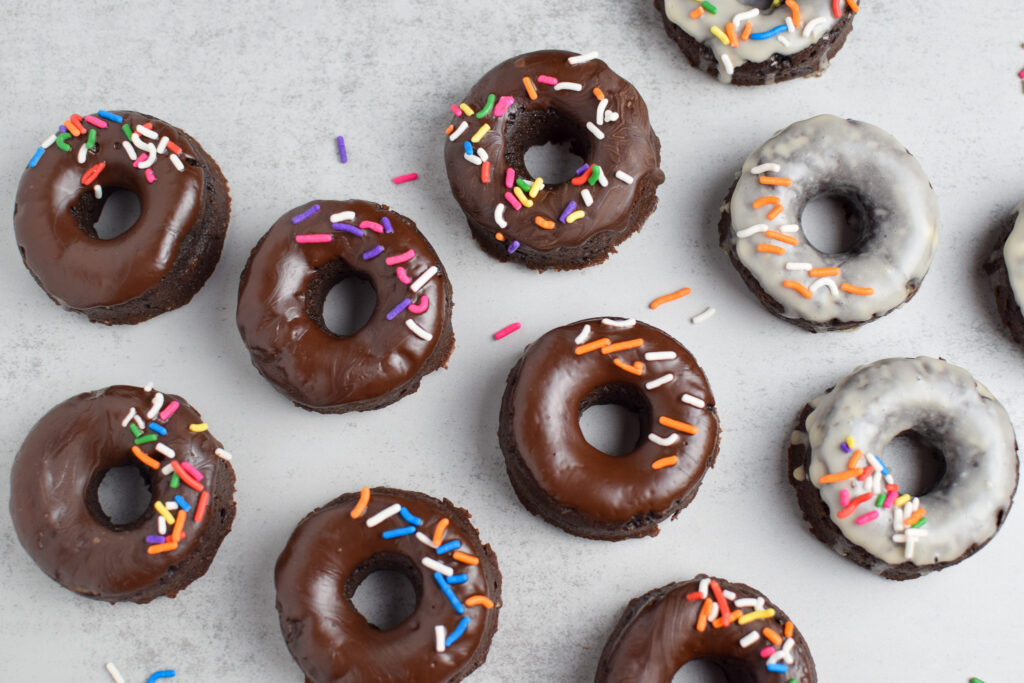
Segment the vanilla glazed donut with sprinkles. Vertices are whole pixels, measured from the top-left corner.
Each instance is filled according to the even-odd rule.
[[[135,324],[186,304],[208,279],[217,264],[229,222],[230,202],[227,183],[215,161],[189,134],[159,119],[135,111],[102,111],[84,116],[73,114],[38,146],[22,176],[15,201],[14,218],[15,237],[25,266],[50,298],[67,309],[82,313],[92,321],[108,324]],[[104,240],[95,230],[107,201],[118,192],[130,192],[139,199],[140,217],[123,233]]]
[[[479,81],[461,103],[451,105],[452,119],[445,130],[444,159],[452,193],[465,214],[473,237],[486,252],[503,261],[516,261],[536,270],[582,268],[603,262],[616,246],[639,229],[657,206],[656,188],[665,180],[660,166],[660,143],[650,125],[647,107],[637,90],[597,58],[597,52],[580,54],[552,49],[517,56],[496,66]],[[547,143],[568,143],[570,151],[585,161],[568,180],[533,177],[525,165],[526,150]]]
[[[653,0],[661,15],[666,32],[675,41],[690,64],[726,83],[738,85],[764,85],[795,78],[821,75],[842,47],[852,28],[852,17],[860,11],[857,0],[713,0]]]
[[[113,603],[123,601],[146,603],[160,596],[172,597],[206,572],[226,534],[230,531],[235,513],[234,492],[235,478],[230,457],[194,408],[181,397],[159,391],[148,387],[116,386],[75,396],[54,407],[31,429],[14,460],[11,472],[10,513],[20,542],[39,567],[54,580],[79,595]],[[99,487],[110,470],[127,466],[136,468],[145,481],[151,498],[143,513],[134,520],[112,520],[99,500]]]
[[[483,663],[497,627],[501,601],[501,576],[493,550],[480,540],[465,510],[422,493],[380,487],[345,494],[307,515],[295,529],[275,566],[276,603],[282,632],[289,651],[310,682],[343,681],[354,683],[446,683],[462,680]],[[364,579],[378,571],[393,571],[409,579],[417,599],[412,613],[391,628],[379,628],[358,611],[351,600]]]

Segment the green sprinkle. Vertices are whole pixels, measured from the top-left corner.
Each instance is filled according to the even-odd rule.
[[[875,502],[876,507],[882,507],[884,503],[887,494],[883,493],[878,495]]]
[[[73,136],[68,132],[64,132],[57,136],[55,143],[59,149],[66,152],[71,152],[71,147],[65,141]]]
[[[918,528],[923,527],[926,523],[927,519],[925,518],[921,518],[920,520],[913,525],[912,524],[912,528]]]
[[[89,129],[86,145],[89,150],[96,148],[96,128]]]
[[[701,5],[706,11],[713,15],[717,13],[717,8],[712,4],[706,0],[704,0]]]
[[[476,118],[482,118],[490,114],[494,106],[496,98],[495,94],[491,93],[493,94],[489,94],[484,107],[475,114]]]
[[[141,437],[142,432],[137,426],[134,422],[129,422],[128,427],[135,438]]]
[[[519,176],[516,180],[516,184],[525,192],[529,192],[531,188],[531,184]]]
[[[131,140],[132,134],[132,129],[127,123],[123,123],[121,128],[125,135],[128,140]]]
[[[158,436],[155,434],[146,434],[135,439],[135,445],[141,445],[147,443],[154,442],[158,440]]]
[[[602,172],[600,166],[596,164],[592,166],[592,170],[589,178],[587,182],[591,186],[595,186]]]
[[[180,479],[178,473],[174,472],[171,477],[170,482],[170,488],[175,489],[179,487],[180,483]]]
[[[985,683],[981,679],[976,677],[972,677],[970,680],[970,683]],[[1024,47],[1024,45],[1021,46]]]

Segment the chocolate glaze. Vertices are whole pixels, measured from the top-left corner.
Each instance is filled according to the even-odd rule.
[[[694,496],[707,469],[712,466],[718,450],[720,429],[713,396],[706,378],[693,356],[676,340],[656,328],[638,322],[630,328],[613,327],[596,318],[556,328],[531,344],[510,374],[502,404],[499,435],[511,481],[526,508],[573,534],[610,540],[658,533],[657,524],[685,507]],[[579,426],[579,415],[590,405],[604,403],[623,404],[639,412],[644,422],[636,449],[624,457],[612,457],[588,444]],[[606,338],[615,343],[642,337],[644,346],[605,355],[599,349],[576,356],[576,339],[586,324],[591,327],[584,343]],[[698,427],[696,435],[687,435],[658,424],[661,415]],[[645,367],[641,376],[630,374],[613,363],[616,358],[628,364],[639,362]],[[671,360],[644,360],[645,352],[674,351],[678,356]],[[678,465],[652,470],[654,461],[677,454]],[[671,372],[672,380],[649,391],[644,385]],[[701,409],[680,401],[684,392],[707,404]],[[647,436],[652,433],[659,437],[679,436],[673,444],[660,445]]]
[[[275,567],[275,580],[281,628],[289,650],[308,678],[316,683],[334,681],[383,683],[405,681],[441,682],[461,680],[484,661],[492,637],[498,626],[501,577],[492,549],[480,541],[466,511],[423,494],[386,488],[373,488],[366,511],[354,520],[351,515],[361,494],[349,492],[306,516],[293,532]],[[406,573],[416,590],[417,604],[414,612],[392,630],[383,631],[370,624],[352,605],[351,599],[360,582],[378,568]],[[418,528],[431,539],[436,525],[443,518],[450,520],[443,542],[462,541],[459,550],[479,558],[477,566],[458,563],[449,554],[439,555],[412,535],[383,540],[381,533],[410,524],[398,514],[369,529],[365,521],[397,502],[424,522]],[[461,602],[474,595],[484,595],[494,602],[493,608],[466,606],[464,615],[459,615],[438,588],[431,570],[420,562],[426,556],[467,575],[467,582],[450,586]],[[435,652],[435,625],[444,625],[450,635],[463,616],[471,618],[465,633],[442,653]]]
[[[157,182],[148,183],[143,170],[136,167],[121,145],[126,139],[120,125],[108,120],[106,128],[93,127],[97,132],[95,149],[90,151],[84,164],[77,163],[78,148],[86,140],[84,135],[69,140],[72,152],[63,152],[54,144],[47,149],[34,168],[26,168],[18,188],[14,216],[15,235],[25,264],[52,300],[101,322],[137,322],[186,303],[210,274],[218,258],[227,226],[229,203],[226,184],[216,164],[189,135],[165,122],[138,112],[117,111],[131,128],[151,121],[153,130],[181,147],[182,173],[175,169],[167,154],[160,154],[152,167]],[[120,188],[136,194],[142,212],[131,229],[111,240],[98,239],[93,227],[107,198]],[[104,199],[95,200],[92,187],[81,183],[84,172],[101,161],[107,164],[94,182],[104,188]],[[149,310],[132,311],[132,319],[120,320],[111,308],[141,299]],[[176,290],[189,279],[185,294]]]
[[[213,453],[222,445],[208,432],[192,433],[188,425],[203,422],[198,412],[179,396],[166,395],[166,402],[177,400],[181,407],[163,425],[169,432],[158,440],[175,451],[177,461],[190,463],[204,475],[202,483],[211,496],[204,520],[197,525],[189,513],[184,536],[176,550],[154,555],[147,554],[146,535],[156,534],[156,512],[151,504],[136,522],[114,526],[99,506],[97,490],[104,474],[112,468],[135,464],[149,484],[153,500],[166,501],[179,494],[194,506],[200,494],[183,484],[176,489],[170,488],[170,477],[144,466],[131,452],[135,436],[120,423],[132,407],[144,416],[151,405],[153,394],[132,386],[114,386],[72,397],[52,409],[32,428],[15,458],[11,473],[10,511],[19,540],[34,561],[53,579],[79,595],[114,602],[125,600],[143,603],[163,594],[171,597],[206,571],[224,535],[230,530],[235,511],[233,497],[235,477],[231,465]],[[153,443],[139,447],[165,465],[166,460],[154,452]]]
[[[341,412],[373,409],[390,403],[417,389],[421,378],[446,362],[454,343],[450,317],[452,302],[450,282],[436,253],[411,220],[379,204],[355,200],[343,201],[315,200],[286,213],[271,228],[253,250],[240,281],[237,314],[237,326],[258,371],[298,405],[321,412]],[[368,323],[353,335],[344,337],[329,332],[322,320],[323,301],[332,286],[349,275],[368,279],[376,293],[376,307]],[[368,229],[360,236],[332,228],[331,216],[342,211],[355,211],[353,223],[390,221],[394,232],[380,234]],[[408,297],[418,306],[429,299],[429,307],[419,315],[406,308],[390,321],[387,314]],[[332,234],[332,242],[321,244],[298,244],[294,237],[308,234]],[[439,270],[415,293],[410,288],[433,265]],[[411,260],[387,266],[386,259],[411,250],[416,252]],[[411,320],[433,338],[424,341],[406,325]],[[318,204],[320,210],[297,224],[291,220]],[[367,260],[362,256],[379,245],[385,251]],[[396,273],[402,267],[411,283],[403,283]]]
[[[595,683],[669,683],[677,670],[690,661],[705,660],[717,664],[731,681],[739,683],[785,683],[793,678],[802,683],[815,683],[817,679],[812,656],[802,634],[794,627],[790,654],[794,660],[785,674],[768,671],[759,651],[772,644],[763,636],[744,649],[738,641],[748,634],[770,628],[782,637],[788,617],[775,604],[747,585],[716,579],[723,591],[733,591],[738,599],[751,598],[764,600],[764,609],[775,609],[775,615],[766,619],[759,619],[742,626],[736,623],[716,629],[710,625],[702,632],[695,630],[704,599],[687,600],[687,594],[698,592],[705,574],[690,581],[674,583],[652,591],[630,602],[604,648],[595,678]],[[754,608],[743,608],[745,614]]]
[[[665,180],[660,165],[660,144],[650,125],[646,104],[634,87],[597,58],[574,66],[567,61],[573,52],[545,50],[514,57],[491,69],[472,89],[464,101],[477,110],[483,108],[489,94],[514,97],[514,102],[502,116],[453,116],[450,123],[457,128],[465,120],[470,127],[454,141],[445,138],[445,162],[451,188],[478,240],[502,258],[525,261],[529,266],[579,267],[590,263],[572,263],[573,259],[602,259],[610,249],[640,226],[656,205],[655,188]],[[516,211],[506,201],[505,172],[512,167],[518,177],[534,180],[525,167],[524,154],[532,145],[568,141],[572,151],[591,164],[597,164],[610,174],[608,187],[585,185],[593,196],[594,204],[586,208],[580,196],[580,188],[568,182],[547,185],[534,200],[534,206]],[[481,167],[465,160],[464,144],[484,123],[492,127],[474,147],[485,149],[491,165],[490,182],[481,183]],[[599,102],[592,90],[600,87],[619,119],[600,126],[605,138],[599,141],[585,126],[594,120]],[[536,80],[540,74],[582,85],[582,91],[557,90]],[[570,201],[575,201],[587,216],[568,225],[558,219]],[[537,89],[537,99],[529,99],[522,79],[528,75]],[[542,229],[534,221],[539,215],[558,223],[553,230]],[[505,203],[504,229],[495,221],[495,206]],[[613,176],[620,169],[635,178],[629,185]],[[509,256],[506,249],[513,239],[522,243],[518,250]],[[502,233],[504,241],[495,240],[495,233]]]

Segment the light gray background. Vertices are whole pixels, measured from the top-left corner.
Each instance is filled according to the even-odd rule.
[[[756,585],[788,611],[811,644],[821,681],[965,681],[974,674],[991,683],[1021,680],[1024,633],[1019,608],[1024,512],[1014,509],[998,537],[976,557],[942,573],[906,583],[887,582],[839,558],[807,533],[785,477],[783,453],[796,412],[806,401],[860,364],[889,356],[938,354],[969,369],[1002,400],[1020,428],[1024,422],[1024,389],[1018,375],[1024,356],[1003,331],[979,266],[998,222],[1024,194],[1021,164],[1024,95],[1015,73],[1024,65],[1024,8],[1014,0],[978,4],[866,1],[849,41],[824,77],[751,90],[727,87],[686,65],[649,2],[312,2],[40,3],[22,0],[0,6],[0,215],[10,216],[17,182],[36,145],[72,111],[125,108],[151,113],[187,130],[218,160],[232,187],[232,223],[218,270],[189,306],[138,326],[105,328],[52,305],[21,265],[10,229],[0,234],[0,460],[4,478],[24,434],[47,409],[70,395],[115,383],[148,382],[189,398],[236,457],[238,518],[208,574],[173,600],[111,606],[73,596],[41,573],[19,546],[9,521],[0,522],[0,679],[107,681],[102,664],[113,659],[132,682],[167,666],[189,681],[301,681],[279,633],[272,583],[273,564],[293,527],[306,512],[343,492],[378,484],[417,489],[465,506],[499,557],[505,578],[500,626],[486,663],[472,681],[587,681],[605,640],[629,598],[704,570]],[[702,361],[716,394],[724,430],[721,454],[692,505],[655,538],[608,544],[571,537],[525,512],[512,493],[494,432],[505,375],[526,344],[553,326],[593,315],[636,316],[670,331]],[[492,65],[518,53],[548,47],[595,50],[646,97],[663,149],[664,184],[658,211],[606,264],[580,272],[539,274],[491,260],[476,247],[448,190],[441,155],[447,112]],[[448,368],[426,378],[419,392],[384,410],[338,417],[307,413],[284,400],[252,369],[233,322],[238,277],[251,248],[278,215],[313,197],[376,199],[415,219],[439,252],[454,283],[457,347]],[[901,311],[852,333],[811,335],[772,317],[750,295],[716,244],[717,208],[734,172],[753,148],[782,126],[824,111],[864,120],[888,129],[918,157],[938,192],[943,223],[939,249],[919,295]],[[649,300],[686,285],[692,296],[650,312]],[[516,319],[524,329],[497,343],[489,334]],[[719,314],[699,327],[688,320],[710,304]],[[345,135],[351,162],[339,164],[333,142]],[[391,176],[418,171],[418,182],[394,187]],[[6,510],[10,491],[1,485],[0,509]]]

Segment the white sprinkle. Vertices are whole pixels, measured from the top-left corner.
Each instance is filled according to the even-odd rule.
[[[894,478],[892,474],[885,474],[884,477],[885,482],[889,484],[895,484]]]
[[[691,318],[691,324],[699,324],[709,319],[715,314],[716,310],[714,307],[708,307],[705,311]]]
[[[464,154],[464,158],[471,163],[475,165],[482,165],[482,160],[477,155]]]
[[[136,410],[134,407],[130,407],[129,411],[124,418],[121,423],[122,427],[126,428],[136,414]]]
[[[812,269],[812,264],[803,262],[787,262],[785,265],[786,270],[793,271],[808,271]]]
[[[481,161],[485,162],[489,160],[489,155],[483,147],[479,147],[475,150],[477,155],[481,160]]]
[[[167,535],[167,526],[165,518],[161,516],[158,516],[157,521],[157,526],[158,534],[163,535]]]
[[[441,625],[435,625],[435,649],[437,653],[441,653],[445,652],[445,642],[447,635],[445,626]]]
[[[224,460],[228,461],[232,460],[232,454],[224,449],[222,448],[216,448],[215,451],[215,455],[220,458]]]
[[[40,145],[43,149],[47,149],[51,146],[56,142],[56,135],[52,135],[43,141]],[[113,665],[108,665],[111,666]]]
[[[169,158],[177,171],[182,172],[184,171],[184,164],[180,159],[177,154],[171,154]]]
[[[598,177],[598,183],[603,187],[608,187],[609,183],[608,179],[608,175],[602,170]]]
[[[710,611],[708,615],[708,622],[713,621],[719,617],[720,613],[720,609],[716,600],[712,605]]]
[[[455,141],[465,132],[468,127],[468,121],[463,120],[460,124],[452,133],[449,137],[450,141]]]
[[[95,184],[93,187],[94,195],[96,199],[102,199],[103,193],[101,184]]]
[[[454,575],[454,570],[450,567],[430,557],[423,557],[421,561],[424,566],[431,570],[442,574],[447,577]]]
[[[923,528],[916,528],[910,527],[905,530],[905,535],[909,538],[919,538],[928,536],[928,531]]]
[[[575,337],[574,342],[577,346],[584,343],[590,338],[591,331],[591,327],[589,324],[585,324],[580,333]]]
[[[590,207],[593,203],[593,198],[588,188],[581,191],[581,196],[586,207]]]
[[[653,352],[646,352],[644,358],[648,361],[672,360],[677,358],[677,353],[673,351],[655,351]]]
[[[737,231],[736,236],[741,239],[749,237],[759,233],[767,231],[768,227],[766,224],[757,224]]]
[[[106,670],[111,677],[115,683],[125,683],[125,680],[117,668],[112,662],[108,662],[105,666]]]
[[[137,158],[137,154],[133,146],[126,140],[121,142],[121,144],[127,154],[132,161],[135,161]]]
[[[609,327],[624,329],[629,329],[635,326],[636,320],[632,318],[618,319],[604,318],[602,320],[602,324]]]
[[[821,288],[822,287],[827,287],[834,296],[838,296],[839,290],[836,284],[831,278],[819,278],[808,288],[812,293]]]
[[[702,597],[706,599],[708,595],[708,590],[710,582],[710,578],[704,578],[700,580],[697,591],[701,593]]]
[[[503,229],[507,227],[507,222],[504,218],[505,204],[501,202],[501,204],[496,205],[494,212],[494,219],[499,228]]]
[[[436,547],[433,543],[432,539],[427,536],[423,532],[417,531],[415,534],[415,538],[422,543],[427,546],[431,548],[435,548]]]
[[[84,164],[86,160],[88,152],[88,149],[85,143],[80,146],[77,158],[78,163]]]
[[[565,81],[561,81],[554,86],[554,90],[563,90],[582,91],[582,86],[580,83]]]
[[[916,539],[912,536],[908,536],[906,542],[904,549],[904,555],[905,559],[909,560],[913,557],[914,550],[916,543]]]
[[[674,433],[666,437],[663,437],[654,433],[649,433],[648,438],[651,442],[664,447],[670,446],[677,442],[680,438],[678,434]]]
[[[354,221],[355,217],[355,211],[343,211],[341,212],[335,213],[330,216],[331,223],[348,222]]]
[[[159,134],[150,128],[148,128],[141,124],[136,125],[136,131],[141,135],[154,140],[159,138]]]
[[[153,391],[154,389],[154,384],[153,382],[149,382],[143,388],[144,392],[149,393]]]
[[[618,113],[609,109],[605,114],[605,122],[607,123],[616,121],[620,118]]]
[[[800,224],[786,224],[777,228],[780,232],[787,233],[792,233],[799,232],[800,228]]]
[[[410,285],[410,289],[413,293],[417,292],[432,278],[437,274],[438,270],[437,266],[431,266]]]
[[[756,598],[741,598],[734,601],[737,608],[752,608],[756,607],[757,602]]]
[[[760,638],[760,634],[756,631],[752,631],[740,639],[739,643],[742,648],[746,648],[752,645],[757,642]]]
[[[778,42],[785,47],[789,47],[791,43],[784,35],[778,35],[777,38]],[[790,27],[794,27],[793,26],[791,19],[787,18],[787,23]]]
[[[777,173],[781,171],[781,166],[776,163],[764,163],[750,169],[751,174],[758,175],[769,172],[773,173]]]
[[[905,530],[905,527],[903,523],[904,517],[904,510],[900,507],[893,507],[893,530],[897,532],[901,532]]]
[[[788,32],[795,33],[796,29],[795,25],[791,16],[788,16],[784,19],[787,26]]]
[[[169,140],[169,139],[166,135],[161,137],[156,149],[157,154],[163,154],[166,150]]]
[[[170,459],[174,459],[176,456],[176,452],[171,448],[165,444],[158,441],[155,445],[155,450]]]
[[[777,664],[784,657],[784,653],[780,650],[776,650],[775,652],[770,655],[766,661],[766,664]]]
[[[884,489],[883,485],[882,476],[880,471],[875,471],[872,478],[872,492],[876,494],[882,493]]]
[[[142,417],[137,414],[132,418],[140,429],[145,430],[146,428],[146,424]]]
[[[416,336],[425,341],[432,341],[433,335],[427,331],[410,318],[406,319],[406,327]]]
[[[587,129],[599,140],[604,139],[604,134],[599,127],[596,126],[593,121],[588,121],[586,125]]]
[[[621,170],[617,170],[615,174],[616,178],[627,184],[633,184],[634,178],[628,174]]]
[[[726,74],[731,75],[734,73],[734,66],[731,59],[727,53],[722,53],[720,56],[720,60],[722,64],[724,70]]]
[[[367,528],[372,528],[392,517],[400,512],[402,506],[398,503],[395,503],[367,519],[366,524]]]
[[[586,53],[569,57],[567,62],[571,65],[576,65],[590,61],[598,57],[599,53],[596,51],[592,51]]]
[[[604,122],[604,115],[610,101],[606,98],[599,101],[596,114],[595,121],[598,126],[602,125]]]
[[[168,501],[163,503],[168,511],[174,511],[178,509],[178,503],[173,501]]]
[[[706,403],[701,399],[690,394],[684,393],[680,400],[684,403],[700,409],[706,408]]]
[[[785,640],[782,650],[787,656],[790,653],[795,645],[795,640],[790,637]]]
[[[167,464],[161,469],[161,473],[168,476],[172,474],[174,471],[173,467],[171,464]]]
[[[650,381],[645,384],[645,388],[648,390],[652,390],[670,382],[674,379],[674,375],[672,373],[668,373],[660,377]]]
[[[765,598],[763,597],[758,597],[757,600],[756,611],[761,611],[765,609]]]
[[[730,601],[734,601],[736,598],[736,593],[730,590],[724,589],[723,588],[722,593],[725,598]]]
[[[732,22],[735,29],[739,29],[740,24],[749,19],[751,19],[759,15],[760,11],[757,7],[734,15]]]
[[[155,145],[142,141],[137,134],[133,134],[132,141],[138,148],[146,153],[146,159],[139,162],[138,167],[140,170],[149,168],[155,163],[157,158]]]
[[[162,407],[164,402],[164,395],[157,391],[152,400],[152,405],[146,416],[148,420],[152,420],[156,418]]]
[[[812,33],[821,25],[824,33],[825,25],[829,20],[825,17],[817,17],[808,22],[805,26],[803,32],[803,37],[811,37]]]

